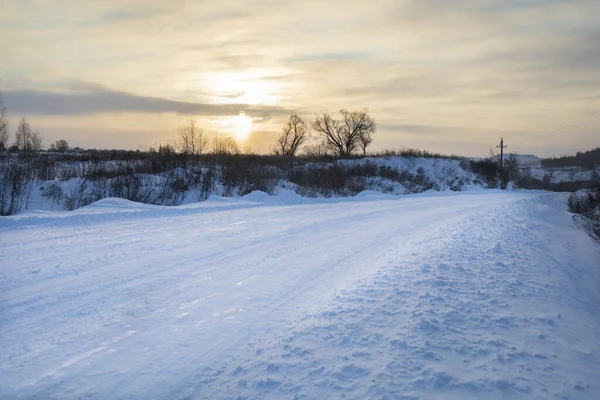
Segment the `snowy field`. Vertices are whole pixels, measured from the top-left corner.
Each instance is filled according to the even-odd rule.
[[[367,193],[352,199],[310,200],[287,194],[272,199],[258,193],[236,200],[213,197],[207,202],[168,208],[107,199],[73,212],[30,212],[0,219],[0,399],[303,399],[510,399],[600,399],[600,247],[582,231],[575,229],[565,208],[566,195],[537,192],[474,192],[426,194],[398,197]]]

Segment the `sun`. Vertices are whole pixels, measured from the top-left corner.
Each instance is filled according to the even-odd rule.
[[[246,139],[249,135],[252,129],[252,119],[246,115],[244,111],[240,111],[239,116],[234,117],[235,121],[235,134],[238,140],[242,141]]]

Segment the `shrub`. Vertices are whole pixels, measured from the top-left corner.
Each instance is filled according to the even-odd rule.
[[[170,183],[170,186],[173,191],[177,193],[181,193],[185,192],[189,190],[189,187],[183,178],[178,178],[176,179]]]
[[[59,182],[55,181],[43,187],[40,188],[42,197],[51,199],[52,201],[51,205],[51,209],[53,209],[54,203],[60,204],[63,196],[63,190]]]
[[[23,199],[29,180],[27,164],[20,163],[16,161],[12,161],[1,166],[0,173],[0,215],[10,215],[14,214],[20,210]]]
[[[470,167],[473,172],[483,177],[489,188],[494,188],[498,186],[498,177],[500,176],[501,172],[499,165],[495,162],[491,160],[487,159],[488,160],[472,161],[470,163]]]
[[[575,220],[580,226],[584,227],[593,238],[600,241],[600,188],[589,189],[586,193],[580,194],[573,193],[569,196],[568,203],[568,210],[576,215]]]

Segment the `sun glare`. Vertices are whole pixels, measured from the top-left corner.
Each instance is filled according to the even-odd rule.
[[[264,104],[273,105],[279,101],[281,88],[279,83],[275,80],[266,78],[276,76],[280,76],[283,72],[276,70],[262,70],[258,71],[231,71],[207,74],[203,76],[205,88],[210,95],[210,101],[221,104],[251,104],[249,105]]]
[[[239,116],[235,117],[235,134],[238,140],[242,141],[246,139],[250,133],[252,129],[252,120],[250,117],[246,116],[244,111],[241,111]]]

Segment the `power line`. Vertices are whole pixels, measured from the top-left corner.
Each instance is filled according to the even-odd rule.
[[[594,109],[585,113],[577,120],[571,121],[566,123],[555,129],[548,131],[536,136],[529,138],[524,139],[516,142],[512,145],[518,145],[530,141],[538,139],[565,131],[565,129],[572,127],[577,124],[580,123],[597,118],[600,114],[600,106]],[[587,103],[586,106],[590,104],[594,101]],[[598,99],[593,100],[597,101]]]

